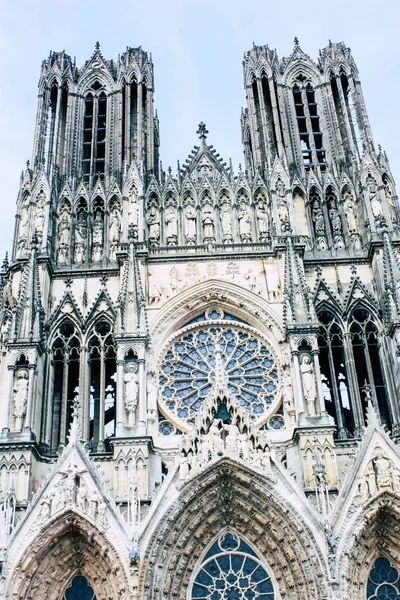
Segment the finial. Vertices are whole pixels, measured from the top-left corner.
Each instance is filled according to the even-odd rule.
[[[299,46],[299,40],[296,36],[294,39],[295,48],[298,48]]]
[[[206,127],[205,123],[201,122],[199,125],[199,127],[197,133],[198,134],[200,139],[203,140],[205,140],[207,136],[208,132],[209,133]]]
[[[95,51],[98,52],[100,51],[100,43],[97,41],[95,44]]]
[[[357,275],[357,266],[356,264],[352,264],[350,268],[351,272],[353,276]]]
[[[5,257],[3,261],[2,268],[2,270],[7,270],[9,266],[8,253],[9,252],[6,252]]]
[[[30,166],[30,162],[28,159],[26,162],[26,167],[28,170]]]

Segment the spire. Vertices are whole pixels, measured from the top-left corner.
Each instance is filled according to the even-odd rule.
[[[118,300],[118,325],[121,333],[138,336],[146,336],[148,331],[147,324],[147,317],[145,307],[145,297],[143,291],[139,262],[136,255],[135,232],[132,223],[128,231],[129,249],[122,268],[121,279],[120,292]]]

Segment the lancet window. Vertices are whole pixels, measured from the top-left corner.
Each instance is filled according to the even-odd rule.
[[[241,599],[248,600],[258,599],[263,600],[275,600],[274,585],[266,569],[252,548],[234,533],[224,532],[207,552],[193,583],[191,593],[191,600],[237,600]]]
[[[68,100],[68,88],[65,83],[61,88],[55,82],[49,91],[47,122],[47,127],[45,137],[45,158],[48,172],[50,172],[50,168],[55,164],[62,170],[64,156],[67,112]]]
[[[95,82],[91,90],[85,97],[85,106],[83,130],[83,144],[82,169],[84,180],[87,182],[96,175],[103,175],[105,171],[105,149],[106,131],[107,109],[107,96],[99,83]]]
[[[338,428],[337,434],[340,439],[359,434],[366,421],[366,411],[369,397],[379,410],[381,422],[390,429],[393,424],[388,401],[389,393],[381,358],[382,350],[380,346],[377,326],[369,312],[362,307],[353,311],[348,324],[348,334],[344,335],[342,327],[332,313],[324,310],[319,315],[321,326],[319,334],[320,363],[322,388],[327,412],[334,418]]]
[[[99,442],[103,443],[108,438],[115,435],[115,409],[116,387],[116,356],[111,334],[111,325],[106,321],[100,321],[95,326],[88,344],[89,366],[89,379],[90,383],[89,394],[89,437],[92,449],[96,448]]]
[[[366,600],[400,600],[400,583],[399,572],[386,558],[381,556],[375,562],[371,570],[368,578],[366,596]]]
[[[53,385],[53,394],[49,395],[52,404],[51,417],[51,446],[55,451],[60,443],[65,443],[72,417],[73,407],[73,402],[79,395],[80,353],[80,340],[79,335],[75,326],[70,320],[65,320],[58,328],[52,347]]]
[[[93,590],[88,581],[84,576],[78,574],[72,581],[70,585],[65,592],[61,600],[97,600]]]
[[[308,83],[305,87],[301,87],[296,83],[293,88],[293,94],[296,116],[304,167],[308,170],[318,164],[321,170],[325,170],[326,166],[326,153],[323,144],[323,136],[320,125],[320,118],[318,114],[318,108],[313,87]]]

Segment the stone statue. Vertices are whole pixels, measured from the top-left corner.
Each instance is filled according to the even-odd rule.
[[[283,370],[282,378],[281,383],[282,395],[283,405],[286,413],[290,415],[294,414],[295,410],[293,400],[292,381],[291,376],[290,369],[288,365],[286,365]]]
[[[58,264],[65,264],[68,258],[69,254],[70,236],[71,224],[70,217],[67,210],[64,210],[61,215],[60,220],[58,224],[57,230],[58,238],[58,243],[57,260]]]
[[[383,487],[392,487],[391,472],[391,461],[384,456],[382,451],[378,451],[377,455],[372,461],[376,479],[377,488],[379,489]]]
[[[322,209],[319,205],[318,203],[314,203],[312,213],[312,215],[314,223],[315,232],[317,236],[324,235],[325,235],[325,226],[323,213]]]
[[[135,194],[131,195],[129,199],[128,214],[128,223],[129,225],[133,225],[135,231],[137,232],[139,221],[139,206],[137,198]]]
[[[179,458],[179,479],[181,480],[185,480],[188,475],[189,471],[188,456],[183,453],[182,453]]]
[[[110,221],[109,240],[111,245],[119,244],[121,233],[121,223],[119,211],[115,208],[112,212],[110,217]]]
[[[386,184],[384,187],[385,196],[387,201],[388,206],[391,219],[393,224],[397,224],[398,222],[398,218],[395,199],[393,197],[392,192],[390,186]]]
[[[162,290],[161,285],[157,276],[152,270],[149,270],[148,275],[148,290],[149,304],[157,304],[161,301]]]
[[[209,432],[211,443],[212,452],[215,454],[219,451],[223,451],[224,447],[224,442],[221,436],[222,429],[219,428],[219,424],[221,423],[221,419],[217,421],[213,421],[210,427]]]
[[[14,405],[15,427],[16,432],[22,430],[23,417],[25,416],[26,412],[28,398],[29,376],[27,369],[22,369],[17,372],[17,377],[14,386]]]
[[[76,223],[75,232],[75,262],[79,264],[84,262],[86,253],[87,241],[87,221],[86,214],[83,210],[79,215]]]
[[[103,238],[104,232],[103,221],[101,211],[97,211],[95,217],[93,224],[93,260],[96,261],[102,260],[101,259],[103,244]]]
[[[232,234],[232,221],[231,208],[228,203],[224,203],[221,207],[220,218],[221,223],[222,239],[223,243],[230,243],[233,241]]]
[[[270,228],[269,217],[265,207],[264,203],[260,201],[257,205],[256,210],[256,214],[258,226],[260,241],[264,241],[269,236],[270,232]]]
[[[347,219],[348,229],[350,233],[354,232],[358,232],[358,228],[356,218],[355,219],[354,203],[352,199],[351,194],[347,193],[344,197],[345,198],[344,207],[344,211]]]
[[[238,452],[238,448],[239,430],[236,424],[232,424],[226,425],[225,423],[224,428],[228,433],[228,434],[225,440],[225,446],[227,451],[233,451]]]
[[[240,238],[242,242],[251,242],[251,217],[250,213],[249,208],[246,203],[242,203],[238,212],[239,228]]]
[[[147,219],[149,228],[149,241],[155,245],[159,245],[160,237],[160,218],[159,213],[155,205],[153,204],[150,209],[150,211]]]
[[[40,199],[37,204],[34,220],[34,230],[40,242],[43,239],[44,231],[45,220],[44,201]]]
[[[202,214],[203,234],[203,243],[215,240],[214,229],[214,216],[212,211],[212,207],[207,204],[203,208]]]
[[[382,217],[382,206],[378,194],[375,180],[370,176],[367,179],[367,186],[370,202],[372,212],[375,219]]]
[[[172,246],[177,245],[178,233],[178,228],[177,215],[176,210],[174,206],[171,205],[166,208],[165,214],[166,232],[166,241],[168,246]]]
[[[336,234],[341,234],[342,232],[342,224],[339,212],[336,207],[332,207],[329,211],[329,216],[331,221],[333,233]]]
[[[131,362],[127,365],[126,372],[124,377],[125,389],[125,406],[129,415],[129,419],[128,423],[130,427],[135,425],[135,416],[138,403],[138,389],[139,389],[137,372],[138,368],[137,361]]]
[[[315,416],[316,387],[314,368],[312,363],[308,354],[303,354],[301,361],[300,369],[302,377],[304,395],[306,402],[309,416]]]
[[[185,221],[185,240],[186,244],[191,245],[195,245],[196,241],[196,210],[194,206],[190,204],[188,204],[185,209],[184,213]]]
[[[267,281],[268,293],[269,301],[273,302],[279,300],[280,290],[280,281],[279,272],[272,257],[266,258],[265,268],[265,272]]]
[[[18,238],[26,238],[28,233],[29,223],[29,201],[30,200],[26,199],[25,200],[21,206],[20,216],[19,229],[19,233]]]

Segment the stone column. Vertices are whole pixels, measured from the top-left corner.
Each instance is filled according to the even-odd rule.
[[[321,414],[326,413],[325,403],[322,390],[321,375],[319,359],[319,350],[315,348],[312,352],[314,367],[314,372],[316,381],[317,399],[317,412],[320,412]]]
[[[27,405],[25,419],[25,429],[32,429],[32,422],[31,424],[32,417],[33,405],[32,407],[33,401],[34,383],[35,379],[35,375],[36,365],[32,363],[29,367],[29,375],[28,394]]]
[[[302,387],[300,371],[299,358],[299,353],[297,349],[292,352],[292,358],[294,369],[295,378],[294,385],[294,397],[297,416],[298,418],[301,413],[305,413],[305,409],[304,404]]]
[[[140,358],[142,359],[138,359],[138,369],[139,391],[138,408],[137,425],[141,433],[146,433],[146,417],[147,413],[146,400],[146,391],[145,368],[145,362],[144,358]]]
[[[9,376],[9,386],[7,398],[7,402],[4,413],[3,432],[8,432],[10,428],[10,414],[13,392],[14,377],[16,368],[13,364],[8,366]]]
[[[122,435],[122,431],[124,427],[124,413],[125,415],[124,406],[124,371],[125,363],[123,359],[119,359],[121,360],[117,360],[117,380],[116,403],[116,435]]]

